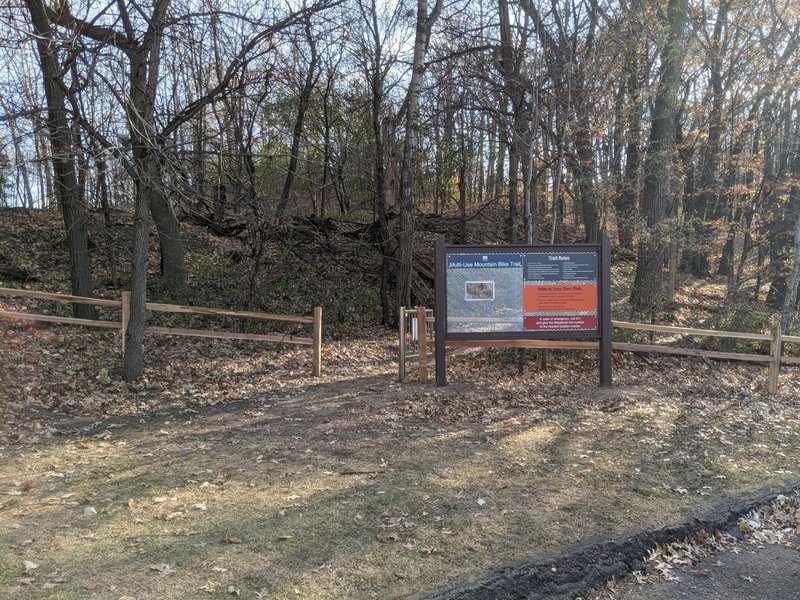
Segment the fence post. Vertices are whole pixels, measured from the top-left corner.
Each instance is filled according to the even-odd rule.
[[[400,382],[404,381],[406,372],[405,366],[406,356],[406,330],[405,311],[405,307],[401,306],[399,309],[399,370],[398,374]]]
[[[428,378],[427,338],[427,323],[426,308],[423,306],[417,306],[417,326],[419,349],[419,377],[421,382],[427,382]]]
[[[771,361],[769,364],[769,378],[768,391],[771,396],[777,393],[778,384],[778,380],[782,350],[782,335],[780,319],[777,319],[773,332],[773,337],[770,343],[770,349]]]
[[[322,340],[322,307],[314,307],[313,312],[314,323],[313,324],[313,337],[312,366],[312,373],[314,377],[319,377],[321,374],[321,362]]]
[[[121,349],[124,356],[125,349],[127,330],[130,318],[130,309],[131,291],[122,291],[121,294],[122,307],[121,328]]]

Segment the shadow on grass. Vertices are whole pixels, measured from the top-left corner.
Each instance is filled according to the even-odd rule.
[[[28,480],[30,488],[0,508],[1,542],[14,550],[0,569],[0,584],[23,598],[48,597],[43,587],[49,575],[63,598],[103,597],[196,598],[210,591],[240,590],[247,598],[262,590],[270,597],[401,597],[459,579],[475,577],[493,567],[598,534],[661,521],[686,510],[706,506],[738,487],[753,486],[764,479],[734,469],[730,459],[768,461],[740,451],[756,440],[773,421],[742,427],[742,415],[758,416],[759,398],[710,407],[683,400],[667,379],[647,388],[598,391],[585,374],[554,385],[546,373],[529,377],[530,389],[517,390],[519,422],[450,421],[401,413],[408,402],[468,402],[470,389],[479,395],[506,394],[497,388],[509,374],[507,369],[494,381],[469,381],[438,392],[425,384],[396,385],[385,375],[317,382],[306,380],[256,401],[249,392],[241,400],[211,407],[179,402],[146,420],[128,419],[121,428],[78,432],[3,459],[4,486]],[[767,441],[768,448],[783,448],[786,465],[799,458],[794,428]],[[15,586],[22,559],[39,563],[34,586]],[[166,564],[177,572],[161,578],[150,565]],[[96,517],[82,516],[88,505],[99,511]],[[549,384],[544,397],[534,386]]]

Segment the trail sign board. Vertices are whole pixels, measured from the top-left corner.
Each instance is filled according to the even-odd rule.
[[[518,340],[551,339],[596,339],[600,341],[601,365],[601,386],[611,385],[610,363],[611,348],[610,301],[610,255],[608,238],[604,236],[600,244],[550,245],[468,246],[445,245],[441,238],[436,245],[436,335],[437,385],[446,385],[444,348],[448,341],[492,342],[495,347],[502,339],[517,347],[525,345]]]

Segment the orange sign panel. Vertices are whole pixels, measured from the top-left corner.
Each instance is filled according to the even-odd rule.
[[[525,313],[540,313],[553,312],[557,313],[598,311],[598,297],[597,284],[579,284],[575,285],[563,284],[561,285],[532,285],[524,286],[523,293],[523,309]]]

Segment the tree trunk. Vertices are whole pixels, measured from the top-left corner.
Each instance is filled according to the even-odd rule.
[[[787,278],[787,282],[781,308],[781,321],[784,331],[788,330],[791,319],[794,314],[797,305],[798,289],[800,282],[800,186],[795,184],[790,187],[788,213],[794,217],[793,243],[791,249],[791,271]],[[795,182],[800,175],[800,122],[793,123],[795,131],[792,139],[791,152],[792,156],[791,161],[790,174]]]
[[[6,105],[0,96],[0,106],[6,114],[9,114],[8,124],[11,137],[11,142],[14,147],[15,161],[18,173],[22,180],[23,188],[23,205],[30,209],[34,209],[34,199],[27,162],[22,151],[22,140],[17,127],[16,117],[10,115],[11,111]]]
[[[795,219],[792,254],[792,269],[788,279],[781,309],[781,324],[784,331],[788,330],[791,318],[794,314],[797,302],[798,292],[798,285],[800,285],[800,214],[798,214]],[[797,195],[800,191],[796,187],[793,192]]]
[[[475,200],[479,204],[483,203],[484,197],[484,193],[486,182],[486,172],[482,166],[486,164],[485,159],[486,118],[486,114],[482,112],[480,116],[477,163],[477,172],[478,180]],[[462,139],[465,134],[462,131]]]
[[[61,210],[68,242],[70,261],[71,293],[78,296],[92,297],[92,290],[85,208],[81,201],[78,177],[76,171],[76,141],[69,123],[63,82],[59,81],[62,70],[58,60],[58,54],[52,28],[41,0],[25,0],[36,36],[47,106],[47,127],[51,143],[52,161],[55,178],[55,189]],[[96,310],[92,305],[73,304],[74,317],[90,319],[96,318]]]
[[[278,208],[278,216],[282,219],[285,214],[291,195],[296,177],[300,145],[304,126],[305,115],[309,107],[311,95],[316,84],[318,60],[316,45],[311,29],[310,19],[305,23],[306,40],[309,46],[311,56],[304,84],[301,93],[293,131],[289,165]]]
[[[415,163],[420,123],[419,106],[423,77],[425,70],[425,57],[432,27],[442,9],[442,0],[436,0],[430,14],[428,14],[427,0],[417,0],[417,19],[411,77],[406,99],[406,134],[402,165],[397,258],[397,306],[411,306],[411,282],[413,262],[413,214],[414,208],[413,185],[413,168]]]
[[[677,112],[678,94],[684,54],[684,32],[688,8],[688,0],[668,0],[668,23],[669,27],[666,45],[662,52],[662,68],[653,110],[654,114],[647,157],[645,161],[645,177],[642,204],[649,235],[639,243],[637,257],[637,269],[631,297],[631,307],[636,311],[654,313],[662,306],[664,287],[664,266],[669,236],[669,212],[672,201],[672,167],[675,144],[675,117]]]
[[[459,116],[459,153],[458,176],[458,194],[459,222],[457,243],[462,244],[467,244],[467,208],[468,200],[467,188],[468,184],[467,177],[467,173],[468,169],[467,164],[467,144],[464,120],[464,116],[462,112]]]
[[[148,205],[148,212],[152,214],[158,233],[161,258],[160,263],[160,273],[168,288],[180,296],[186,285],[185,257],[179,222],[166,192],[163,172],[157,156],[159,142],[154,132],[154,109],[160,62],[161,27],[169,0],[159,0],[156,4],[146,46],[129,51],[131,96],[127,109],[132,142],[134,147],[134,162],[137,188],[142,187],[142,198]]]
[[[508,171],[509,175],[508,184],[508,206],[507,229],[507,239],[510,244],[517,244],[518,216],[518,178],[519,166],[518,145],[516,131],[516,127],[512,132],[512,140],[508,147],[509,165]]]
[[[538,120],[538,102],[534,102],[531,118],[531,126],[529,132],[529,137],[523,171],[524,191],[524,223],[526,240],[526,244],[534,244],[538,242],[539,228],[539,217],[537,207],[537,191],[538,175],[534,175],[534,162],[536,131]]]
[[[383,118],[384,74],[382,70],[383,59],[383,42],[381,38],[376,7],[376,0],[372,0],[370,13],[364,15],[372,38],[372,47],[364,49],[369,55],[368,73],[370,84],[371,102],[370,106],[371,130],[375,145],[372,159],[373,181],[373,208],[378,224],[378,237],[376,244],[381,254],[381,261],[379,277],[382,323],[387,327],[393,320],[390,299],[391,278],[393,273],[392,257],[393,251],[393,236],[390,227],[386,197],[386,158],[385,139],[392,143],[394,135],[394,119]],[[342,178],[342,167],[340,163],[339,177]]]
[[[147,185],[143,182],[137,182],[134,213],[134,232],[132,262],[130,317],[126,334],[123,367],[123,378],[127,381],[134,381],[141,376],[143,369],[144,348],[143,344],[146,321],[146,304],[147,270],[149,251],[149,212],[147,192]],[[140,173],[145,167],[142,163]]]
[[[335,70],[331,70],[328,75],[326,87],[323,95],[322,102],[323,145],[323,166],[320,205],[320,210],[319,217],[324,218],[327,213],[328,186],[331,185],[336,189],[336,183],[331,168],[332,153],[331,142],[331,133],[333,124],[331,121],[330,108],[330,98],[333,92]]]
[[[95,155],[95,160],[97,171],[97,177],[98,193],[100,200],[104,221],[104,237],[106,248],[106,256],[109,264],[112,286],[118,287],[118,279],[116,263],[116,257],[114,249],[114,238],[113,238],[108,189],[107,168],[106,162],[101,158]]]
[[[160,272],[162,279],[169,289],[180,296],[186,284],[186,273],[184,249],[178,220],[171,203],[166,196],[163,187],[163,178],[157,166],[153,163],[152,168],[157,170],[159,176],[152,179],[151,183],[152,187],[147,193],[150,200],[150,210],[158,232],[160,253]],[[149,159],[154,162],[152,155]]]
[[[521,38],[520,47],[515,51],[508,5],[507,0],[498,0],[498,9],[500,21],[500,59],[496,62],[503,79],[503,90],[511,108],[510,118],[511,122],[510,141],[507,149],[509,158],[508,177],[508,214],[506,226],[508,243],[515,244],[518,238],[519,218],[519,170],[522,154],[521,149],[527,127],[524,114],[525,88],[522,83],[521,64],[521,57],[525,47],[525,37]]]
[[[626,84],[628,100],[628,112],[625,125],[626,133],[625,151],[626,161],[615,197],[615,206],[617,217],[618,236],[620,247],[631,252],[634,250],[634,243],[637,199],[639,190],[641,160],[640,141],[644,104],[641,92],[642,80],[639,71],[638,59],[635,55],[628,62],[628,79]]]
[[[487,137],[488,141],[488,153],[486,163],[485,194],[490,202],[496,200],[497,196],[495,188],[495,173],[497,149],[498,149],[497,140],[498,124],[496,116],[492,116]]]
[[[566,125],[563,121],[558,128],[558,137],[556,150],[557,154],[556,166],[553,174],[552,211],[552,218],[550,236],[550,243],[553,244],[561,241],[562,237],[564,212],[562,209],[563,205],[561,201],[561,182],[564,163],[564,159],[566,139]]]
[[[576,154],[577,161],[573,164],[573,169],[576,175],[576,180],[579,204],[581,209],[580,214],[584,224],[584,242],[589,243],[595,243],[599,242],[600,224],[600,212],[597,203],[597,196],[594,183],[595,171],[591,129],[581,127],[575,136]]]
[[[377,199],[380,203],[379,209],[380,240],[382,251],[382,303],[384,323],[388,325],[393,322],[394,312],[391,308],[391,302],[390,293],[393,282],[396,283],[397,271],[396,257],[397,245],[394,234],[397,230],[398,178],[398,166],[396,136],[396,118],[391,115],[383,118],[381,122],[379,134],[381,138],[380,148],[381,152],[380,156],[376,157],[380,164],[380,193]]]
[[[162,174],[155,155],[158,143],[153,131],[155,98],[159,75],[162,28],[169,0],[155,0],[148,30],[141,43],[128,49],[130,92],[125,107],[131,139],[136,190],[134,224],[134,244],[132,258],[131,293],[131,312],[126,339],[123,373],[124,379],[131,381],[140,378],[143,368],[143,345],[146,316],[146,298],[149,250],[148,238],[150,210],[154,206],[165,221],[167,227],[158,227],[159,219],[155,218],[160,238],[171,244],[180,245],[181,251],[174,256],[162,249],[162,267],[164,275],[182,288],[185,283],[185,272],[181,240],[175,229],[169,225],[174,215],[163,192]],[[177,278],[172,279],[173,269],[177,269]]]

